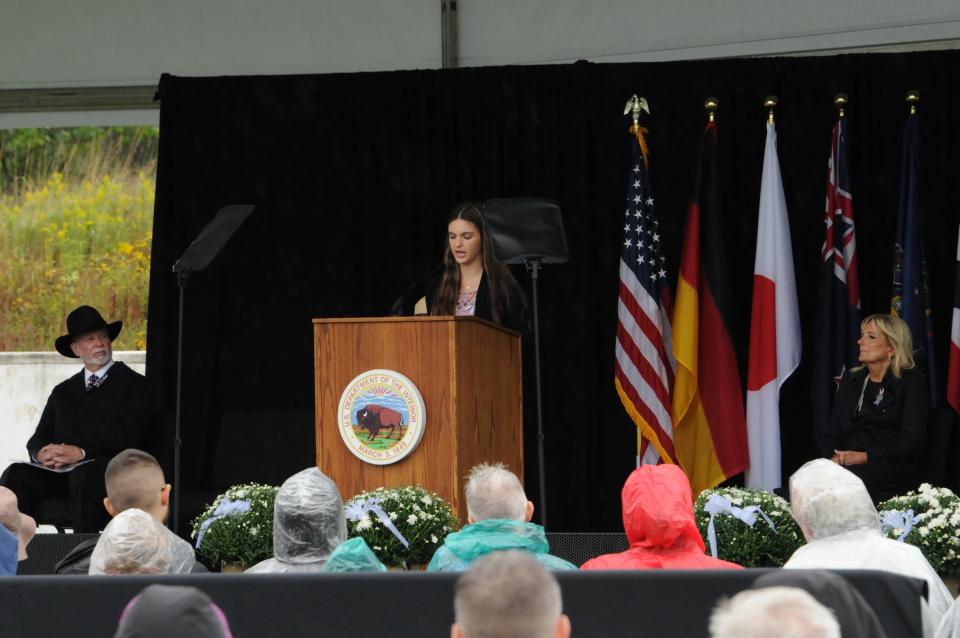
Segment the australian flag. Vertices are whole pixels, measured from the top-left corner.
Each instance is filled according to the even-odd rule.
[[[823,434],[830,418],[837,385],[844,372],[858,364],[858,341],[861,319],[854,218],[847,159],[846,120],[842,115],[833,128],[829,162],[825,214],[825,238],[821,250],[820,282],[813,356],[812,390],[815,430],[818,447],[824,455],[832,454],[833,450],[824,449]]]
[[[942,403],[938,370],[936,365],[925,253],[922,238],[921,214],[918,194],[919,178],[919,114],[910,113],[904,130],[900,196],[896,242],[894,248],[894,265],[891,313],[903,319],[910,327],[913,339],[914,357],[918,368],[926,372],[930,393],[931,405],[937,406]]]

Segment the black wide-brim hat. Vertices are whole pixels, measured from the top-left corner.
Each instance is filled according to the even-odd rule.
[[[118,335],[122,327],[122,321],[116,321],[108,324],[94,307],[87,306],[80,306],[71,312],[66,318],[67,334],[58,337],[55,342],[55,349],[65,357],[78,358],[71,348],[71,343],[78,337],[88,333],[100,330],[106,330],[111,343]]]

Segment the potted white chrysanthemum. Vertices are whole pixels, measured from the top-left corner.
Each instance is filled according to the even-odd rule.
[[[214,500],[193,522],[192,536],[195,540],[195,546],[199,554],[209,560],[212,565],[226,571],[237,571],[253,565],[273,555],[273,517],[274,503],[278,487],[253,483],[233,486]]]
[[[426,565],[447,534],[456,530],[458,522],[449,505],[439,496],[419,486],[401,486],[390,488],[381,488],[360,494],[347,501],[345,505],[349,537],[361,536],[384,564],[391,568],[416,569]]]
[[[919,548],[933,568],[944,577],[955,579],[960,573],[960,497],[947,488],[937,487],[924,483],[915,491],[889,499],[878,506],[884,532],[887,536],[913,545]]]
[[[746,488],[729,487],[704,490],[697,498],[694,507],[696,522],[708,552],[721,559],[739,564],[745,567],[781,567],[804,542],[802,533],[792,516],[789,504],[783,498],[763,490]]]

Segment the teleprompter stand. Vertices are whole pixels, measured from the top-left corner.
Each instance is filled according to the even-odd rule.
[[[568,262],[569,254],[559,207],[554,201],[535,198],[506,198],[488,200],[484,205],[483,210],[496,261],[502,264],[524,264],[531,277],[535,360],[538,468],[541,524],[547,528],[547,511],[542,406],[538,298],[537,283],[541,264]]]
[[[179,521],[180,467],[181,431],[181,408],[184,299],[184,293],[187,281],[192,273],[203,271],[209,266],[236,231],[254,209],[254,205],[228,205],[220,210],[216,215],[203,229],[173,266],[172,270],[176,274],[179,288],[178,333],[174,451],[173,501],[172,530],[177,534]]]

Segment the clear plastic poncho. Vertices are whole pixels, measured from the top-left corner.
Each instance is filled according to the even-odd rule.
[[[879,516],[864,484],[860,478],[828,459],[817,459],[802,466],[790,479],[791,506],[794,517],[807,539],[807,544],[797,550],[783,567],[790,569],[876,569],[922,579],[928,583],[928,605],[924,610],[925,622],[935,629],[953,601],[949,590],[917,547],[882,536]]]
[[[163,528],[168,538],[171,548],[171,564],[168,571],[172,574],[186,574],[191,573],[196,564],[196,555],[192,545],[175,534],[168,528],[164,526]]]
[[[945,615],[935,633],[936,638],[960,638],[960,599],[956,599],[949,610]]]
[[[792,475],[789,482],[792,512],[808,543],[852,532],[881,534],[880,518],[861,479],[849,471],[829,460],[817,459],[807,463]]]
[[[270,573],[322,571],[324,564],[336,547],[346,539],[346,520],[340,494],[335,482],[314,467],[299,472],[285,481],[277,493],[274,509],[273,536],[274,557],[263,561],[249,569],[246,573]]]
[[[123,511],[109,522],[91,554],[89,575],[146,574],[168,573],[172,562],[172,556],[170,544],[165,528],[151,516],[143,511],[135,508]]]

